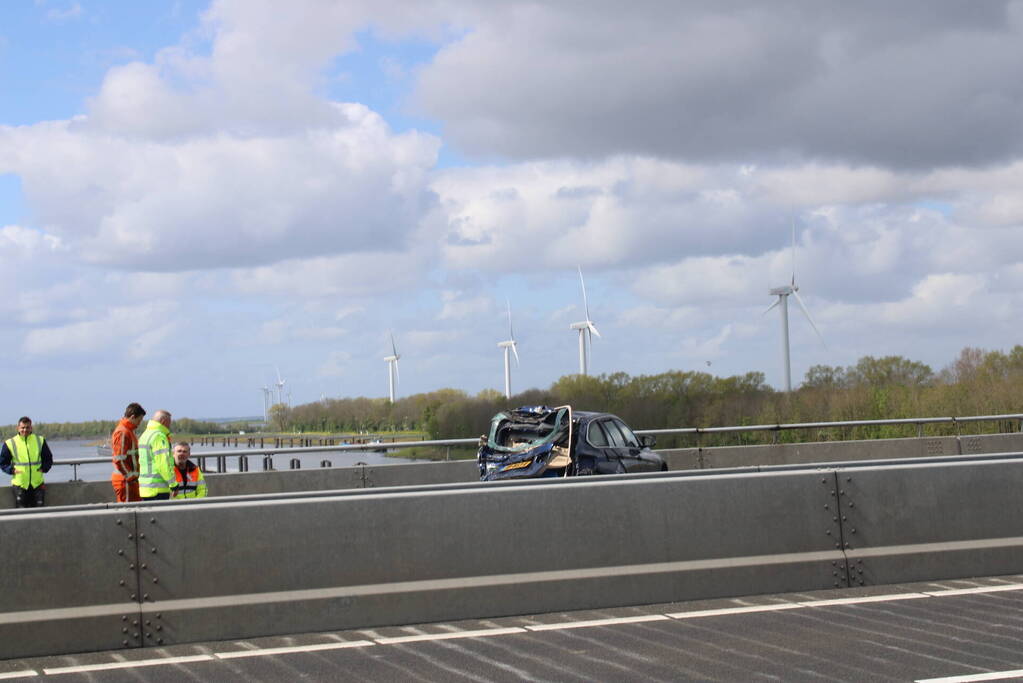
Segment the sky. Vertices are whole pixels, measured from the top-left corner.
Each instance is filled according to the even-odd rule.
[[[512,391],[542,387],[578,370],[578,340],[570,324],[585,319],[579,271],[584,277],[590,316],[601,334],[591,343],[590,372],[638,375],[677,370],[729,375],[760,371],[775,389],[784,387],[781,321],[769,290],[795,281],[820,337],[793,301],[789,308],[793,384],[813,365],[849,366],[865,356],[899,355],[942,369],[966,347],[1005,351],[1020,342],[1023,288],[1023,2],[777,0],[558,1],[380,0],[180,0],[5,0],[0,7],[0,288],[1,424],[26,413],[38,421],[114,419],[130,400],[192,418],[258,415],[278,367],[293,405],[329,397],[386,396],[391,333],[400,354],[398,396],[451,387],[471,393],[504,387],[502,351],[511,311],[520,364],[512,367]]]

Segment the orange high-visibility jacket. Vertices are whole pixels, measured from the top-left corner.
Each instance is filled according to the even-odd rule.
[[[115,470],[115,475],[119,473],[124,478],[130,480],[136,480],[139,475],[138,448],[139,444],[138,438],[135,433],[135,427],[128,418],[123,418],[118,424],[111,436],[112,459]]]

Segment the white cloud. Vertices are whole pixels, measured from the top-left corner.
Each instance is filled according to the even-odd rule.
[[[440,294],[443,305],[441,312],[437,316],[437,320],[456,320],[483,315],[491,311],[493,303],[488,296],[464,296],[462,292],[448,291],[442,291]]]
[[[52,8],[47,11],[46,16],[47,20],[55,22],[62,22],[80,18],[85,13],[79,2],[75,2],[63,8]]]
[[[100,355],[113,359],[141,360],[158,355],[162,344],[174,332],[174,322],[169,318],[175,307],[170,305],[152,305],[143,308],[131,307],[112,307],[101,316],[85,321],[58,326],[33,329],[26,334],[21,350],[31,356],[69,355],[74,356]]]

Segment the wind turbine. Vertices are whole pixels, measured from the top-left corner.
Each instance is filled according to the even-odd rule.
[[[579,359],[580,375],[587,375],[589,351],[589,347],[592,341],[592,334],[601,337],[589,315],[584,279],[581,271],[581,267],[578,268],[584,304],[585,320],[580,322],[572,323],[569,328],[578,330],[579,336]]]
[[[278,404],[284,403],[284,396],[283,389],[286,383],[286,380],[282,379],[278,366],[275,366],[276,371],[277,375],[277,380],[276,384],[278,397]]]
[[[498,347],[503,348],[504,364],[505,392],[506,398],[510,399],[511,394],[510,377],[511,379],[510,368],[509,349],[515,357],[516,366],[519,366],[519,359],[516,348],[517,344],[515,340],[513,332],[510,305],[510,300],[508,306],[509,339],[498,343]]]
[[[814,323],[806,307],[798,293],[798,287],[795,282],[795,227],[793,221],[792,230],[792,275],[790,284],[770,289],[769,294],[779,297],[764,313],[765,314],[777,306],[780,312],[782,324],[782,336],[785,388],[785,392],[791,392],[791,375],[788,316],[788,295],[794,296],[797,303],[813,329],[823,343],[823,337]]]
[[[264,411],[263,415],[265,424],[269,422],[269,412],[271,397],[271,390],[269,386],[264,385],[264,386],[260,388],[263,394],[263,401]]]
[[[388,364],[389,388],[389,394],[390,402],[393,403],[395,396],[395,388],[399,380],[398,363],[400,356],[396,349],[396,345],[394,340],[393,333],[390,333],[390,338],[392,349],[392,355],[383,358]]]

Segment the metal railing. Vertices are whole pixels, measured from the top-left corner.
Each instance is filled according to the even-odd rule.
[[[636,435],[693,435],[712,434],[769,431],[775,433],[775,442],[781,431],[797,430],[899,425],[917,425],[917,437],[923,437],[923,426],[933,424],[952,424],[959,435],[959,425],[966,423],[1001,421],[1018,421],[1023,432],[1023,413],[995,415],[955,417],[908,418],[876,420],[750,425],[719,427],[697,427],[635,430]],[[237,471],[249,471],[248,456],[262,456],[263,471],[274,470],[273,456],[332,452],[398,450],[418,447],[445,448],[445,460],[450,459],[450,447],[475,446],[480,442],[478,438],[454,439],[365,444],[353,444],[325,446],[276,448],[270,447],[224,451],[210,451],[193,453],[192,457],[200,461],[200,467],[206,470],[206,459],[213,459],[216,465],[210,472],[227,472],[227,457],[239,458]],[[73,478],[77,479],[77,466],[86,464],[111,462],[109,457],[55,460],[54,465],[72,466],[74,470]],[[321,467],[331,467],[329,459],[320,462]],[[290,464],[292,470],[297,467],[294,459]]]

